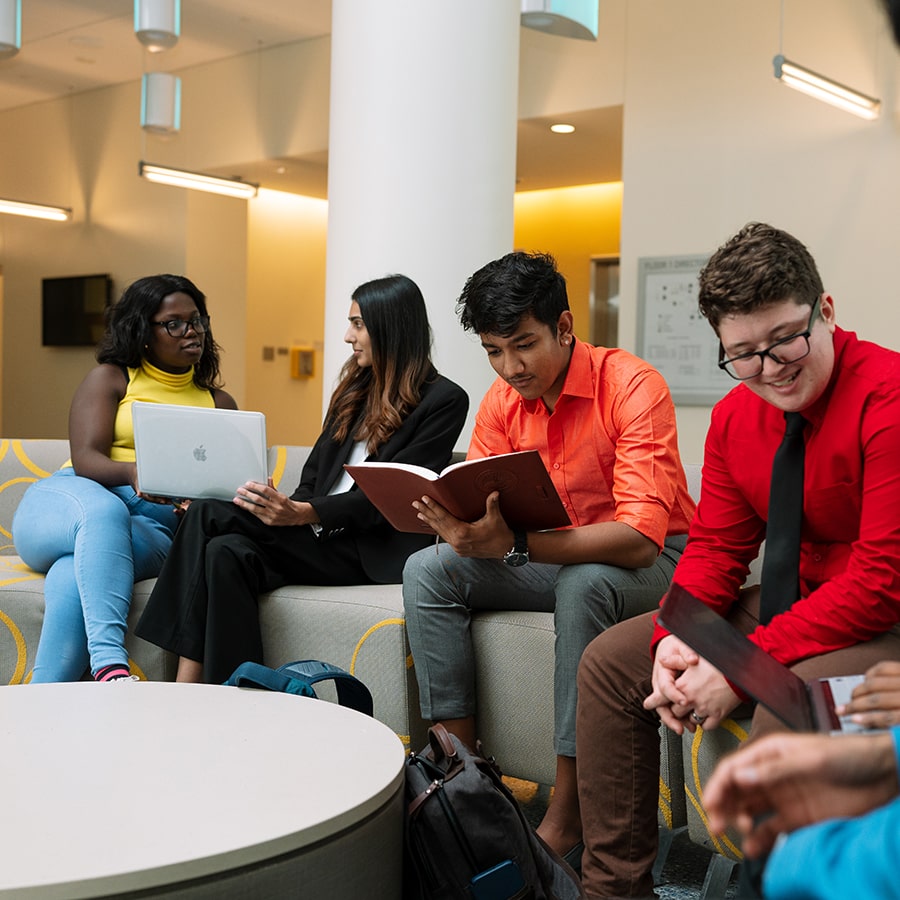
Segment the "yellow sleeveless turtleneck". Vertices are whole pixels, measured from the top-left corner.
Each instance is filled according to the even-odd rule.
[[[193,368],[184,374],[172,374],[157,368],[144,360],[140,368],[128,368],[129,381],[126,392],[119,404],[115,421],[113,441],[109,456],[113,461],[135,462],[134,437],[131,406],[134,401],[140,401],[204,407],[215,407],[212,393],[208,390],[198,388],[193,382]]]

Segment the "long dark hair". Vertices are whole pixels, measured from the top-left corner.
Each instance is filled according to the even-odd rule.
[[[371,342],[372,366],[360,367],[353,356],[345,363],[326,415],[326,424],[337,441],[342,442],[349,437],[365,441],[369,454],[381,446],[396,432],[408,414],[420,402],[423,385],[437,375],[431,360],[431,333],[424,299],[418,285],[405,275],[393,275],[364,283],[353,292],[352,299],[357,302]]]
[[[139,368],[144,358],[144,350],[151,338],[151,322],[165,297],[178,292],[187,294],[194,302],[200,315],[208,315],[205,295],[186,277],[172,274],[160,274],[140,278],[127,287],[118,302],[107,311],[106,330],[96,349],[97,362],[132,368]],[[221,386],[219,367],[219,349],[210,330],[205,333],[203,355],[194,367],[193,382],[202,389],[212,390]]]

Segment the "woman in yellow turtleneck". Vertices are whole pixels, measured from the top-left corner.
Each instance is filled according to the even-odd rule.
[[[237,408],[234,399],[219,387],[219,350],[210,330],[205,297],[187,277],[155,274],[132,283],[110,312],[106,332],[97,349],[98,365],[90,371],[74,394],[69,417],[70,462],[56,473],[30,486],[18,507],[12,529],[17,552],[31,568],[46,573],[44,621],[31,683],[79,680],[88,666],[96,681],[132,679],[124,643],[127,617],[134,581],[156,576],[173,539],[178,516],[172,506],[154,503],[138,495],[131,410],[134,400],[194,406]]]

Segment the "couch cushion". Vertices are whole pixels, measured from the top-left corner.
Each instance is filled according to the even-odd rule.
[[[0,684],[21,684],[30,680],[44,616],[44,576],[31,570],[17,556],[1,555],[0,560]],[[136,583],[129,615],[126,647],[133,672],[148,680],[174,680],[177,663],[177,657],[135,636],[133,629],[144,608],[155,579]]]
[[[69,458],[69,445],[67,440],[56,439],[46,440],[28,440],[2,439],[0,443],[0,510],[0,554],[15,555],[11,532],[12,521],[16,507],[28,486],[38,480],[48,476],[62,465]]]

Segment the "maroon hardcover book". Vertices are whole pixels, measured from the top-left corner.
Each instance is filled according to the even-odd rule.
[[[411,503],[426,495],[438,502],[457,518],[471,523],[484,515],[487,495],[499,490],[501,514],[512,529],[545,530],[571,525],[571,521],[536,449],[462,461],[449,466],[439,473],[411,464],[373,461],[344,466],[362,490],[396,530],[406,532],[432,532],[418,517]]]

